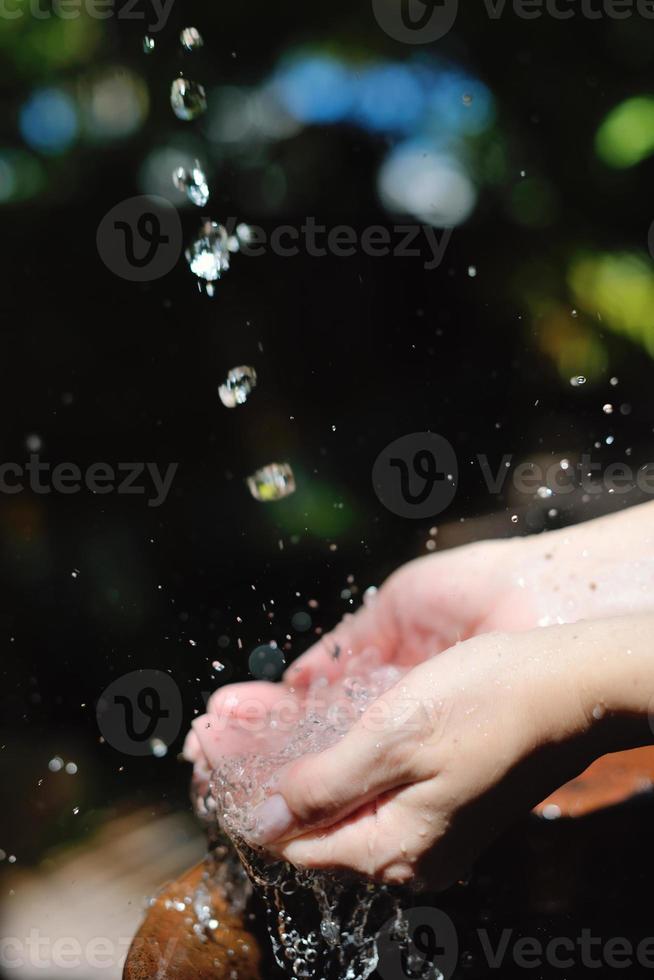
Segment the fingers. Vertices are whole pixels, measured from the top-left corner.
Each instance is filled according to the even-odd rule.
[[[302,757],[273,777],[268,788],[274,791],[255,813],[255,830],[251,837],[254,843],[265,845],[298,836],[308,828],[330,826],[342,820],[368,802],[397,787],[426,778],[429,771],[428,753],[416,751],[414,735],[405,726],[392,723],[393,717],[398,718],[396,698],[392,696],[389,700],[379,699],[369,710],[349,733],[334,746],[322,752]]]
[[[388,604],[381,593],[368,605],[362,606],[355,614],[346,616],[338,626],[296,660],[285,673],[284,682],[298,689],[308,688],[315,680],[326,678],[330,683],[342,676],[351,660],[368,648],[376,648],[381,662],[388,662],[392,659],[396,642],[396,632]]]
[[[236,718],[243,717],[257,707],[264,712],[271,709],[276,701],[288,693],[281,685],[268,682],[249,681],[241,683],[228,685],[219,689],[212,694],[207,703],[207,714]]]
[[[397,789],[370,803],[334,827],[282,843],[277,850],[280,856],[296,866],[319,869],[347,869],[385,885],[403,885],[417,881],[424,871],[425,857],[429,853],[429,885],[436,890],[446,888],[461,875],[459,854],[440,856],[438,844],[447,832],[446,822],[433,806],[434,785],[432,781]]]
[[[194,764],[202,759],[202,755],[203,755],[200,743],[196,733],[195,733],[191,727],[186,737],[182,751],[182,754],[185,760]]]

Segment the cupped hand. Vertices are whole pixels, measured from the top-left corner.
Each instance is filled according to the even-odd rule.
[[[348,661],[371,647],[385,660],[401,665],[416,665],[460,641],[495,630],[509,632],[654,609],[654,504],[648,504],[571,528],[530,537],[477,543],[412,561],[393,573],[368,604],[347,618],[295,662],[286,673],[285,682],[300,690],[322,676],[334,680],[348,669]]]
[[[339,743],[321,753],[305,756],[280,771],[273,781],[272,794],[258,809],[252,841],[296,865],[311,868],[347,869],[388,885],[422,881],[435,889],[447,887],[469,870],[476,856],[504,828],[609,749],[650,739],[647,723],[626,738],[607,728],[608,721],[642,709],[633,705],[634,691],[652,689],[651,638],[654,616],[618,618],[538,629],[517,634],[499,633],[472,638],[413,668],[399,683],[371,705],[352,730]]]

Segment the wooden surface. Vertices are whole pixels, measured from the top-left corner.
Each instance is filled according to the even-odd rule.
[[[163,889],[154,902],[132,944],[124,969],[124,980],[223,980],[230,980],[231,974],[241,980],[262,980],[260,945],[246,929],[242,916],[229,912],[225,897],[212,881],[204,861]],[[198,887],[203,884],[208,888],[212,915],[219,924],[218,928],[207,927],[195,931],[193,927],[197,920],[192,905],[187,905],[187,899],[193,897]]]
[[[271,966],[262,967],[262,945],[245,925],[242,917],[228,914],[223,896],[214,887],[211,892],[216,917],[222,924],[217,932],[210,931],[203,942],[194,931],[189,921],[190,916],[167,907],[167,902],[180,901],[192,894],[202,879],[204,867],[199,865],[164,890],[148,913],[134,941],[126,962],[124,980],[223,980],[271,980]],[[548,819],[573,818],[571,832],[565,839],[555,835],[539,859],[531,870],[530,877],[535,888],[542,875],[544,893],[535,904],[546,908],[555,907],[564,899],[569,902],[574,891],[568,877],[575,878],[574,865],[583,842],[583,818],[625,801],[637,794],[650,789],[654,782],[654,746],[602,757],[576,779],[563,786],[537,807],[535,813]],[[597,849],[598,843],[591,835],[586,846]],[[579,818],[581,834],[573,832]],[[622,827],[618,816],[615,827]],[[583,890],[583,880],[577,884]]]

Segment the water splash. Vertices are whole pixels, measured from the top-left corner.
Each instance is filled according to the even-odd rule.
[[[267,912],[267,923],[275,958],[288,975],[313,980],[367,980],[378,964],[377,935],[390,918],[402,924],[402,899],[407,899],[407,890],[377,885],[352,875],[296,868],[283,861],[274,860],[264,851],[247,842],[256,828],[256,809],[270,791],[280,769],[301,756],[327,749],[346,734],[374,699],[398,682],[405,670],[380,664],[373,650],[366,655],[351,661],[342,680],[330,685],[322,678],[312,685],[303,704],[300,717],[284,726],[271,717],[255,731],[249,730],[246,754],[224,758],[211,776],[208,792],[202,797],[200,812],[227,834],[240,858],[255,891],[263,899]]]

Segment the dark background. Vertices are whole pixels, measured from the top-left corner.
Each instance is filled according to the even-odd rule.
[[[494,98],[495,118],[466,148],[479,200],[470,218],[454,231],[441,267],[427,272],[420,258],[235,256],[213,299],[200,294],[184,259],[164,278],[141,286],[118,278],[102,263],[95,246],[96,230],[106,212],[124,198],[145,192],[141,165],[157,147],[190,138],[207,165],[212,199],[200,213],[176,197],[188,243],[205,212],[218,221],[232,215],[257,225],[302,224],[310,214],[327,226],[408,223],[412,216],[389,214],[376,195],[376,172],[400,137],[347,122],[303,125],[291,136],[227,151],[213,144],[202,119],[188,125],[173,118],[168,99],[170,80],[182,69],[205,83],[210,98],[225,86],[258,87],[293,52],[326,52],[345,61],[408,61],[417,52],[382,33],[367,3],[200,4],[178,0],[151,56],[142,54],[143,23],[108,18],[73,45],[68,22],[45,43],[49,22],[24,18],[19,30],[0,18],[4,84],[0,109],[0,156],[41,174],[35,185],[1,203],[1,461],[27,462],[27,436],[39,434],[44,461],[77,463],[143,461],[180,464],[170,496],[159,509],[138,496],[0,494],[0,641],[2,653],[0,778],[5,789],[0,820],[0,848],[30,867],[52,847],[84,837],[118,812],[143,805],[187,808],[188,771],[176,761],[185,728],[202,704],[202,694],[224,681],[248,678],[247,655],[257,643],[292,635],[289,659],[309,645],[316,627],[328,628],[399,563],[425,552],[431,526],[439,524],[438,548],[484,536],[537,531],[638,501],[636,493],[561,506],[488,494],[474,458],[486,452],[496,468],[503,454],[549,461],[593,451],[596,459],[645,463],[651,450],[653,279],[646,242],[651,214],[652,159],[619,170],[598,159],[593,139],[604,118],[622,100],[652,91],[653,29],[649,20],[522,20],[509,11],[490,21],[481,4],[463,4],[451,35],[418,52],[480,80]],[[59,86],[75,100],[102,67],[128,71],[146,84],[150,102],[141,124],[126,136],[93,141],[82,134],[56,153],[28,146],[20,127],[21,106],[43,86]],[[129,759],[100,741],[94,705],[110,681],[140,666],[170,671],[182,690],[186,718],[166,758]],[[428,429],[449,438],[459,457],[460,481],[454,504],[436,519],[413,521],[391,515],[374,495],[370,470],[381,449],[398,436]],[[632,256],[646,295],[633,330],[580,302],[570,285],[569,268],[579,254]],[[243,478],[272,460],[292,462],[299,491],[286,501],[263,506],[250,497]],[[217,398],[217,386],[235,364],[253,364],[260,382],[246,406],[228,412]],[[205,39],[203,51],[181,57],[178,30],[196,24]],[[315,598],[312,632],[296,634],[289,619]],[[514,204],[523,169],[534,180],[520,221]],[[75,778],[47,772],[55,754],[79,764]],[[491,180],[482,176],[498,154],[503,160]],[[353,605],[340,594],[354,575]],[[219,677],[210,665],[218,658],[228,666]],[[582,388],[569,383],[577,373],[589,378]]]

